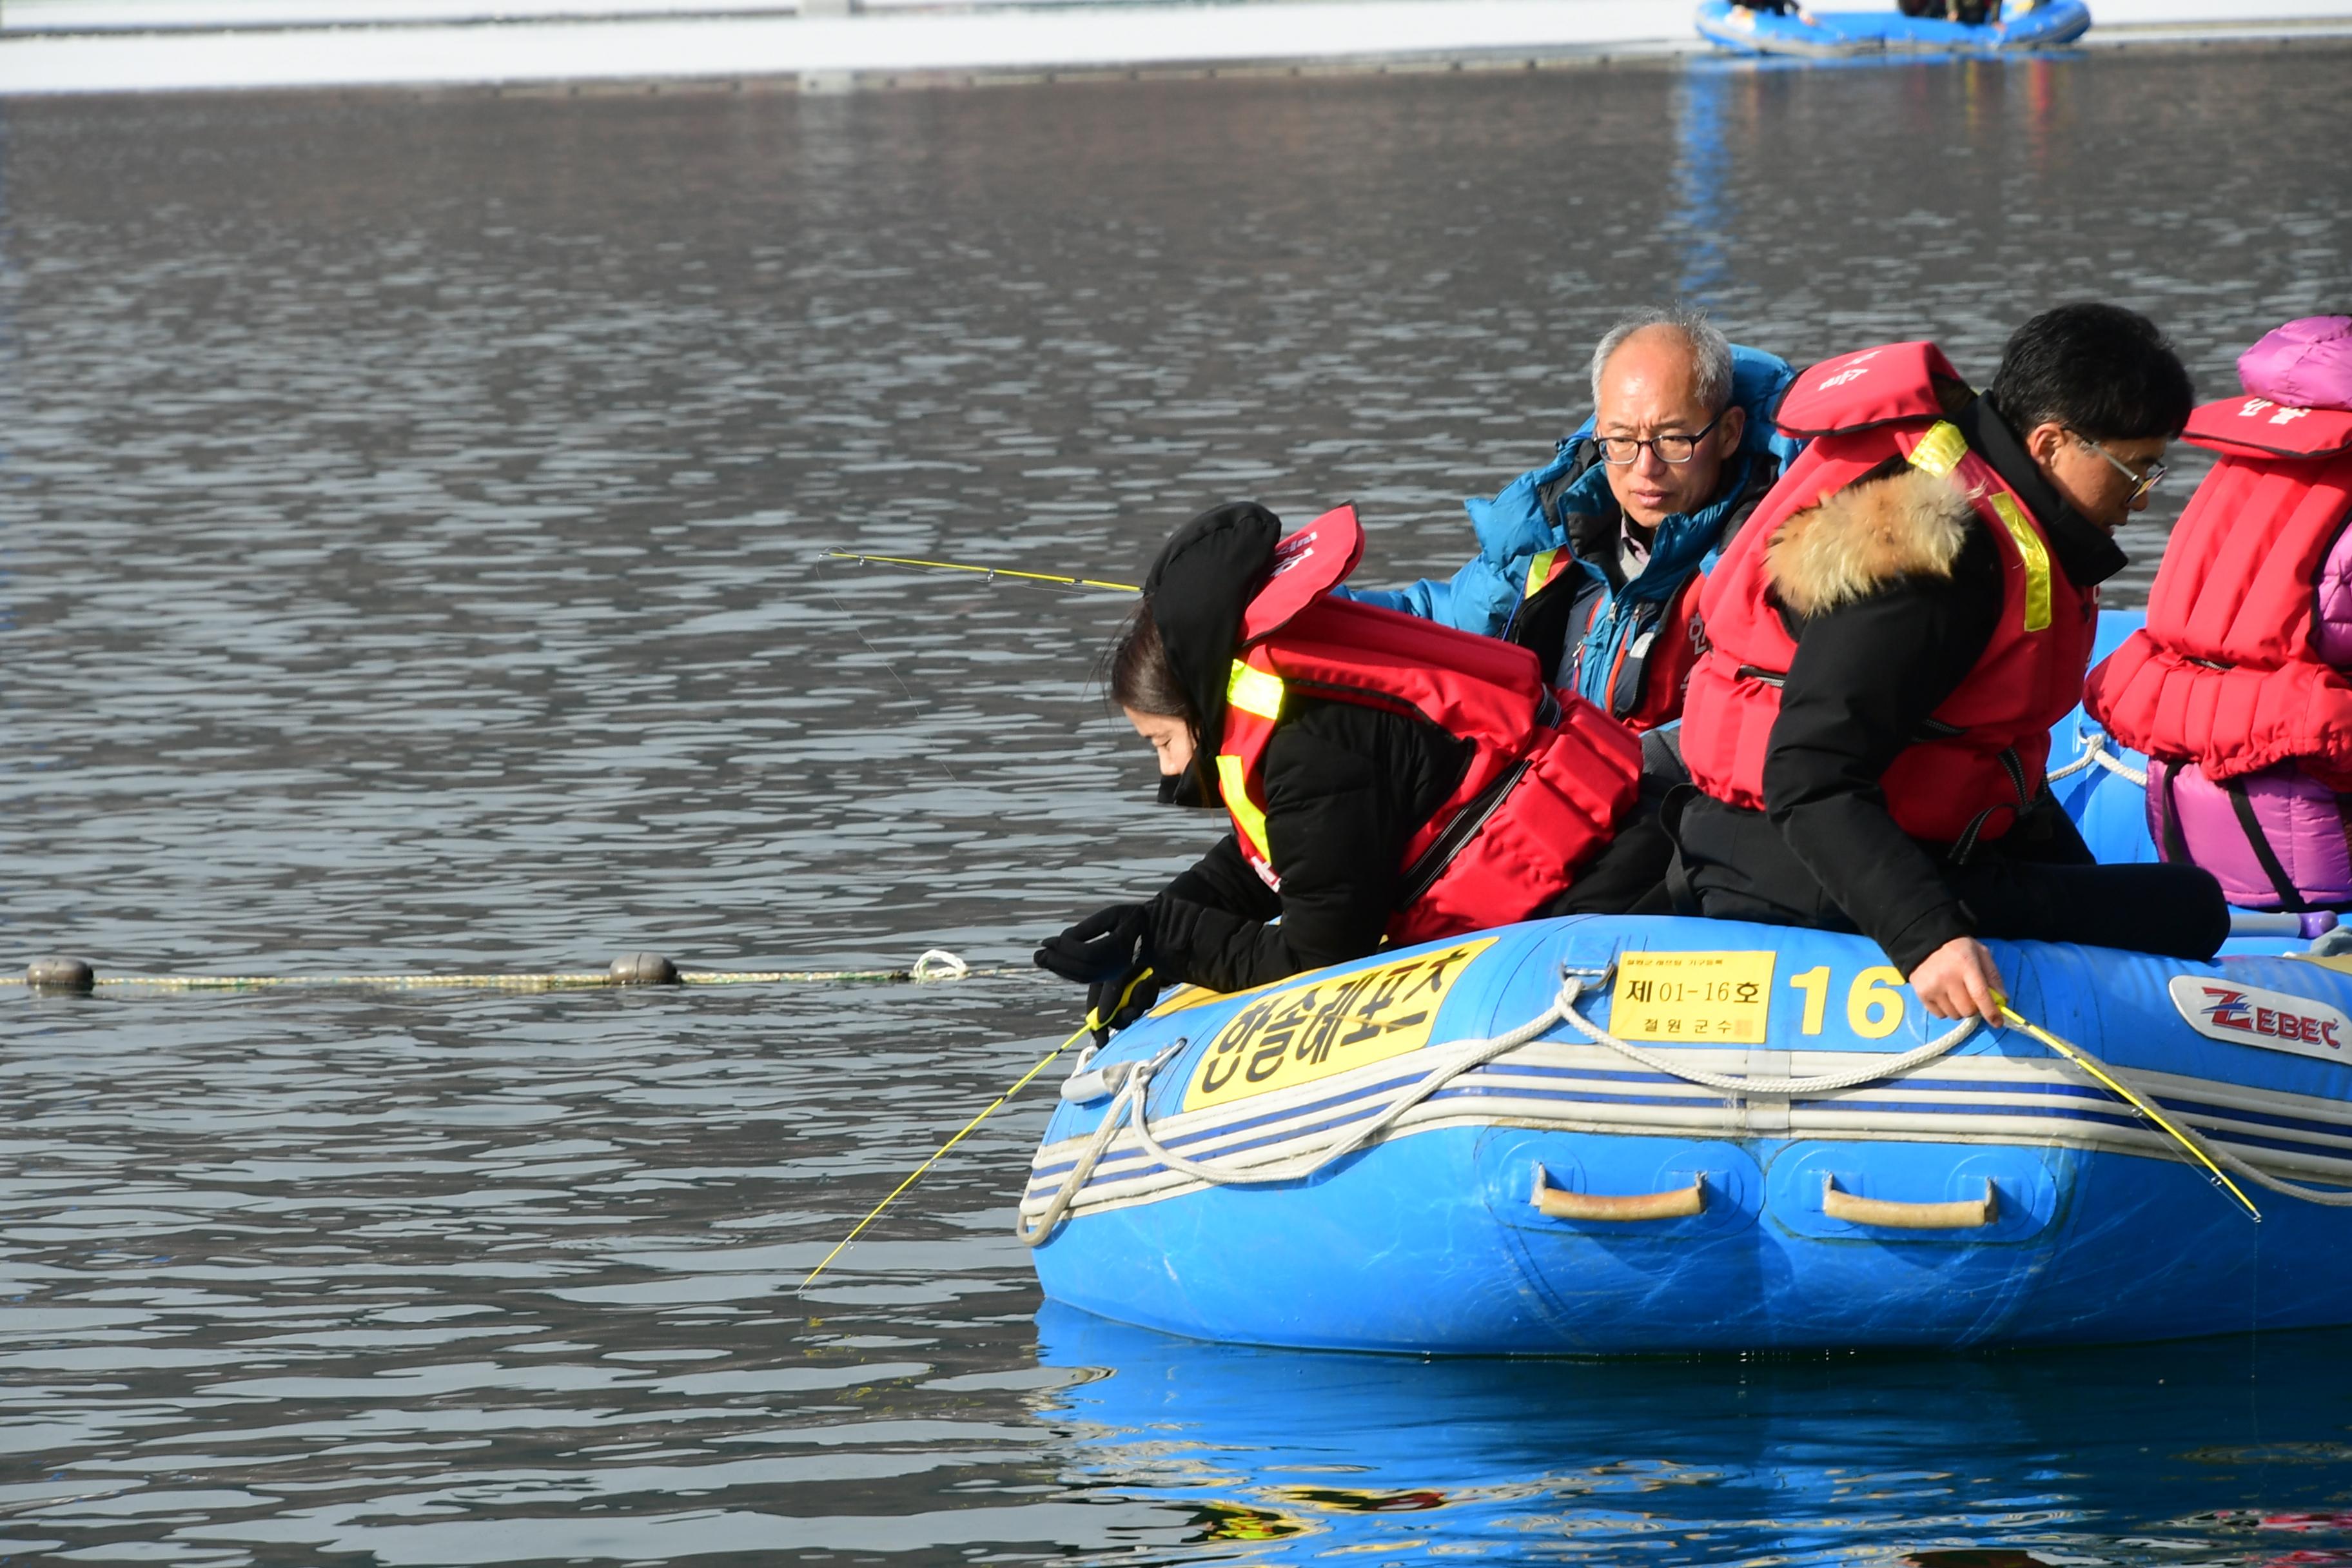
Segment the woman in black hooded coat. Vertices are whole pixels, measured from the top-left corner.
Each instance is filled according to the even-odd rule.
[[[1102,1031],[1122,1026],[1149,1009],[1161,984],[1185,982],[1224,993],[1244,989],[1376,952],[1403,893],[1405,849],[1461,782],[1474,746],[1426,720],[1386,709],[1291,692],[1263,756],[1265,843],[1281,882],[1279,893],[1257,875],[1232,832],[1148,902],[1110,905],[1046,942],[1035,955],[1040,967],[1091,986],[1089,1003]],[[1274,514],[1255,503],[1231,503],[1197,515],[1170,540],[1146,578],[1143,603],[1115,640],[1107,661],[1109,695],[1160,754],[1161,803],[1222,810],[1210,763],[1226,723],[1226,691],[1245,605],[1268,576],[1282,528]]]

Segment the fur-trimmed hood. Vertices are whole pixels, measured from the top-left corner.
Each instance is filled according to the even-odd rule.
[[[1865,597],[1898,578],[1921,575],[1949,576],[1967,540],[1973,511],[1972,494],[1955,480],[1906,464],[1892,473],[1863,479],[1787,518],[1766,547],[1766,577],[1781,605],[1798,616],[1809,618]]]

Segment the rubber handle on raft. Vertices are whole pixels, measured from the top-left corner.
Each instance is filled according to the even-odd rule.
[[[1577,1193],[1552,1186],[1540,1162],[1534,1166],[1534,1181],[1530,1202],[1542,1215],[1557,1218],[1616,1222],[1631,1222],[1692,1216],[1703,1212],[1705,1205],[1704,1178],[1695,1177],[1690,1186],[1659,1193],[1616,1195]]]
[[[1997,1190],[1988,1177],[1981,1199],[1918,1203],[1862,1197],[1839,1190],[1834,1175],[1825,1173],[1822,1212],[1829,1217],[1856,1224],[1892,1228],[1935,1230],[1978,1228],[1992,1224],[1998,1215]]]

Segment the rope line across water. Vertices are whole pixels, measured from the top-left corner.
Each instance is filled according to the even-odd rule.
[[[930,984],[954,980],[1034,973],[1027,965],[971,966],[951,952],[929,949],[906,969],[732,971],[678,967],[658,955],[637,953],[616,960],[607,969],[512,973],[431,973],[276,975],[99,974],[80,960],[38,959],[22,974],[0,976],[0,985],[65,991],[132,988],[173,991],[341,988],[544,991],[644,985],[856,984]]]

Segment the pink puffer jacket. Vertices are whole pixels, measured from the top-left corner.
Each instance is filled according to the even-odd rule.
[[[2292,321],[2269,333],[2240,357],[2237,370],[2247,393],[2289,407],[2352,409],[2352,316],[2322,316]]]
[[[2147,801],[2149,828],[2165,859],[2189,859],[2215,874],[2231,903],[2252,909],[2352,908],[2352,801],[2288,761],[2217,785],[2193,763],[2171,763],[2151,761]],[[2237,362],[2246,393],[2288,408],[2352,409],[2352,315],[2294,321],[2266,335]],[[2314,583],[2313,647],[2322,662],[2352,672],[2352,526],[2331,547]]]

